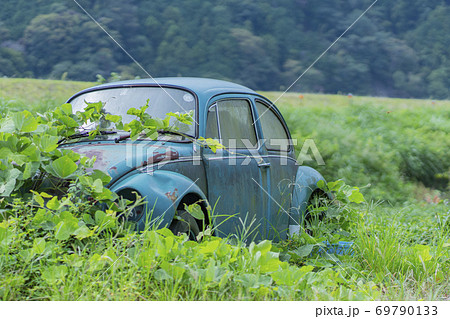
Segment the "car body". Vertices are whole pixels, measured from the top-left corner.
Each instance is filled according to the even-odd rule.
[[[314,194],[324,195],[316,184],[324,178],[314,169],[297,164],[289,130],[280,112],[267,98],[244,86],[220,80],[176,77],[170,78],[143,79],[104,84],[81,91],[69,99],[74,111],[81,110],[86,101],[95,102],[102,100],[113,114],[125,115],[127,108],[142,106],[148,97],[150,106],[148,110],[152,115],[162,117],[166,112],[193,112],[194,123],[188,127],[181,128],[183,135],[164,135],[155,140],[141,139],[134,141],[119,134],[105,136],[95,140],[83,139],[60,145],[90,157],[96,156],[95,168],[103,170],[112,177],[109,188],[126,198],[132,199],[134,192],[145,198],[147,204],[131,218],[140,230],[144,229],[149,220],[158,221],[159,227],[170,226],[177,212],[182,211],[185,204],[199,203],[206,216],[207,207],[212,207],[213,220],[209,220],[217,236],[247,232],[254,239],[285,239],[288,233],[298,231],[310,199]],[[226,148],[215,151],[196,143],[199,137],[218,139]]]

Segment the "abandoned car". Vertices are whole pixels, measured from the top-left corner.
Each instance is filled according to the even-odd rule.
[[[116,115],[121,115],[124,122],[132,120],[126,111],[132,107],[137,108],[149,103],[147,111],[153,118],[164,118],[167,113],[191,113],[193,118],[192,125],[180,126],[178,131],[161,131],[155,139],[139,138],[133,141],[124,131],[115,130],[94,139],[82,138],[64,143],[59,147],[68,148],[90,157],[96,156],[95,168],[106,171],[112,178],[108,187],[125,198],[132,200],[138,193],[147,203],[137,207],[129,219],[136,223],[138,230],[143,230],[149,221],[158,221],[159,227],[169,227],[173,232],[183,231],[195,238],[206,224],[211,224],[215,234],[221,237],[246,231],[252,234],[252,239],[284,239],[289,232],[298,232],[309,201],[315,195],[328,196],[318,188],[317,183],[324,178],[315,170],[297,163],[289,130],[278,109],[267,98],[244,86],[224,81],[210,79],[177,77],[171,78],[142,79],[104,84],[81,91],[68,100],[75,112],[83,110],[87,102],[102,102],[106,112]],[[201,137],[219,141],[225,148],[216,150],[195,142]],[[185,211],[185,207],[195,203],[200,205],[205,218],[197,219]]]

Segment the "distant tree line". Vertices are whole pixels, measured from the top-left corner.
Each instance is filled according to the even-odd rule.
[[[80,4],[153,76],[197,76],[217,78],[235,81],[259,90],[284,90],[374,1],[370,0],[220,0],[177,0],[155,1],[133,0],[79,0]],[[304,92],[347,93],[366,95],[446,99],[450,97],[450,1],[436,0],[381,0],[312,68],[311,68],[291,90]],[[148,76],[72,1],[50,0],[2,0],[0,15],[0,76],[48,78],[95,81],[97,73],[106,78],[114,71],[123,79]]]

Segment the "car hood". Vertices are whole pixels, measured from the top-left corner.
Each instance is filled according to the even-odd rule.
[[[91,158],[96,157],[93,168],[103,171],[109,174],[112,179],[111,183],[127,173],[137,168],[165,161],[174,160],[180,158],[180,153],[178,149],[172,145],[164,145],[160,142],[147,141],[143,142],[123,143],[115,143],[100,141],[102,142],[84,142],[62,145],[61,148],[66,149],[70,149],[77,153]]]

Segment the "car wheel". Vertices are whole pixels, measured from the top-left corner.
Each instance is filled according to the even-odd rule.
[[[196,241],[200,231],[197,220],[185,210],[178,210],[176,215],[173,220],[169,228],[175,235],[179,235],[184,233],[188,235],[190,240]]]

